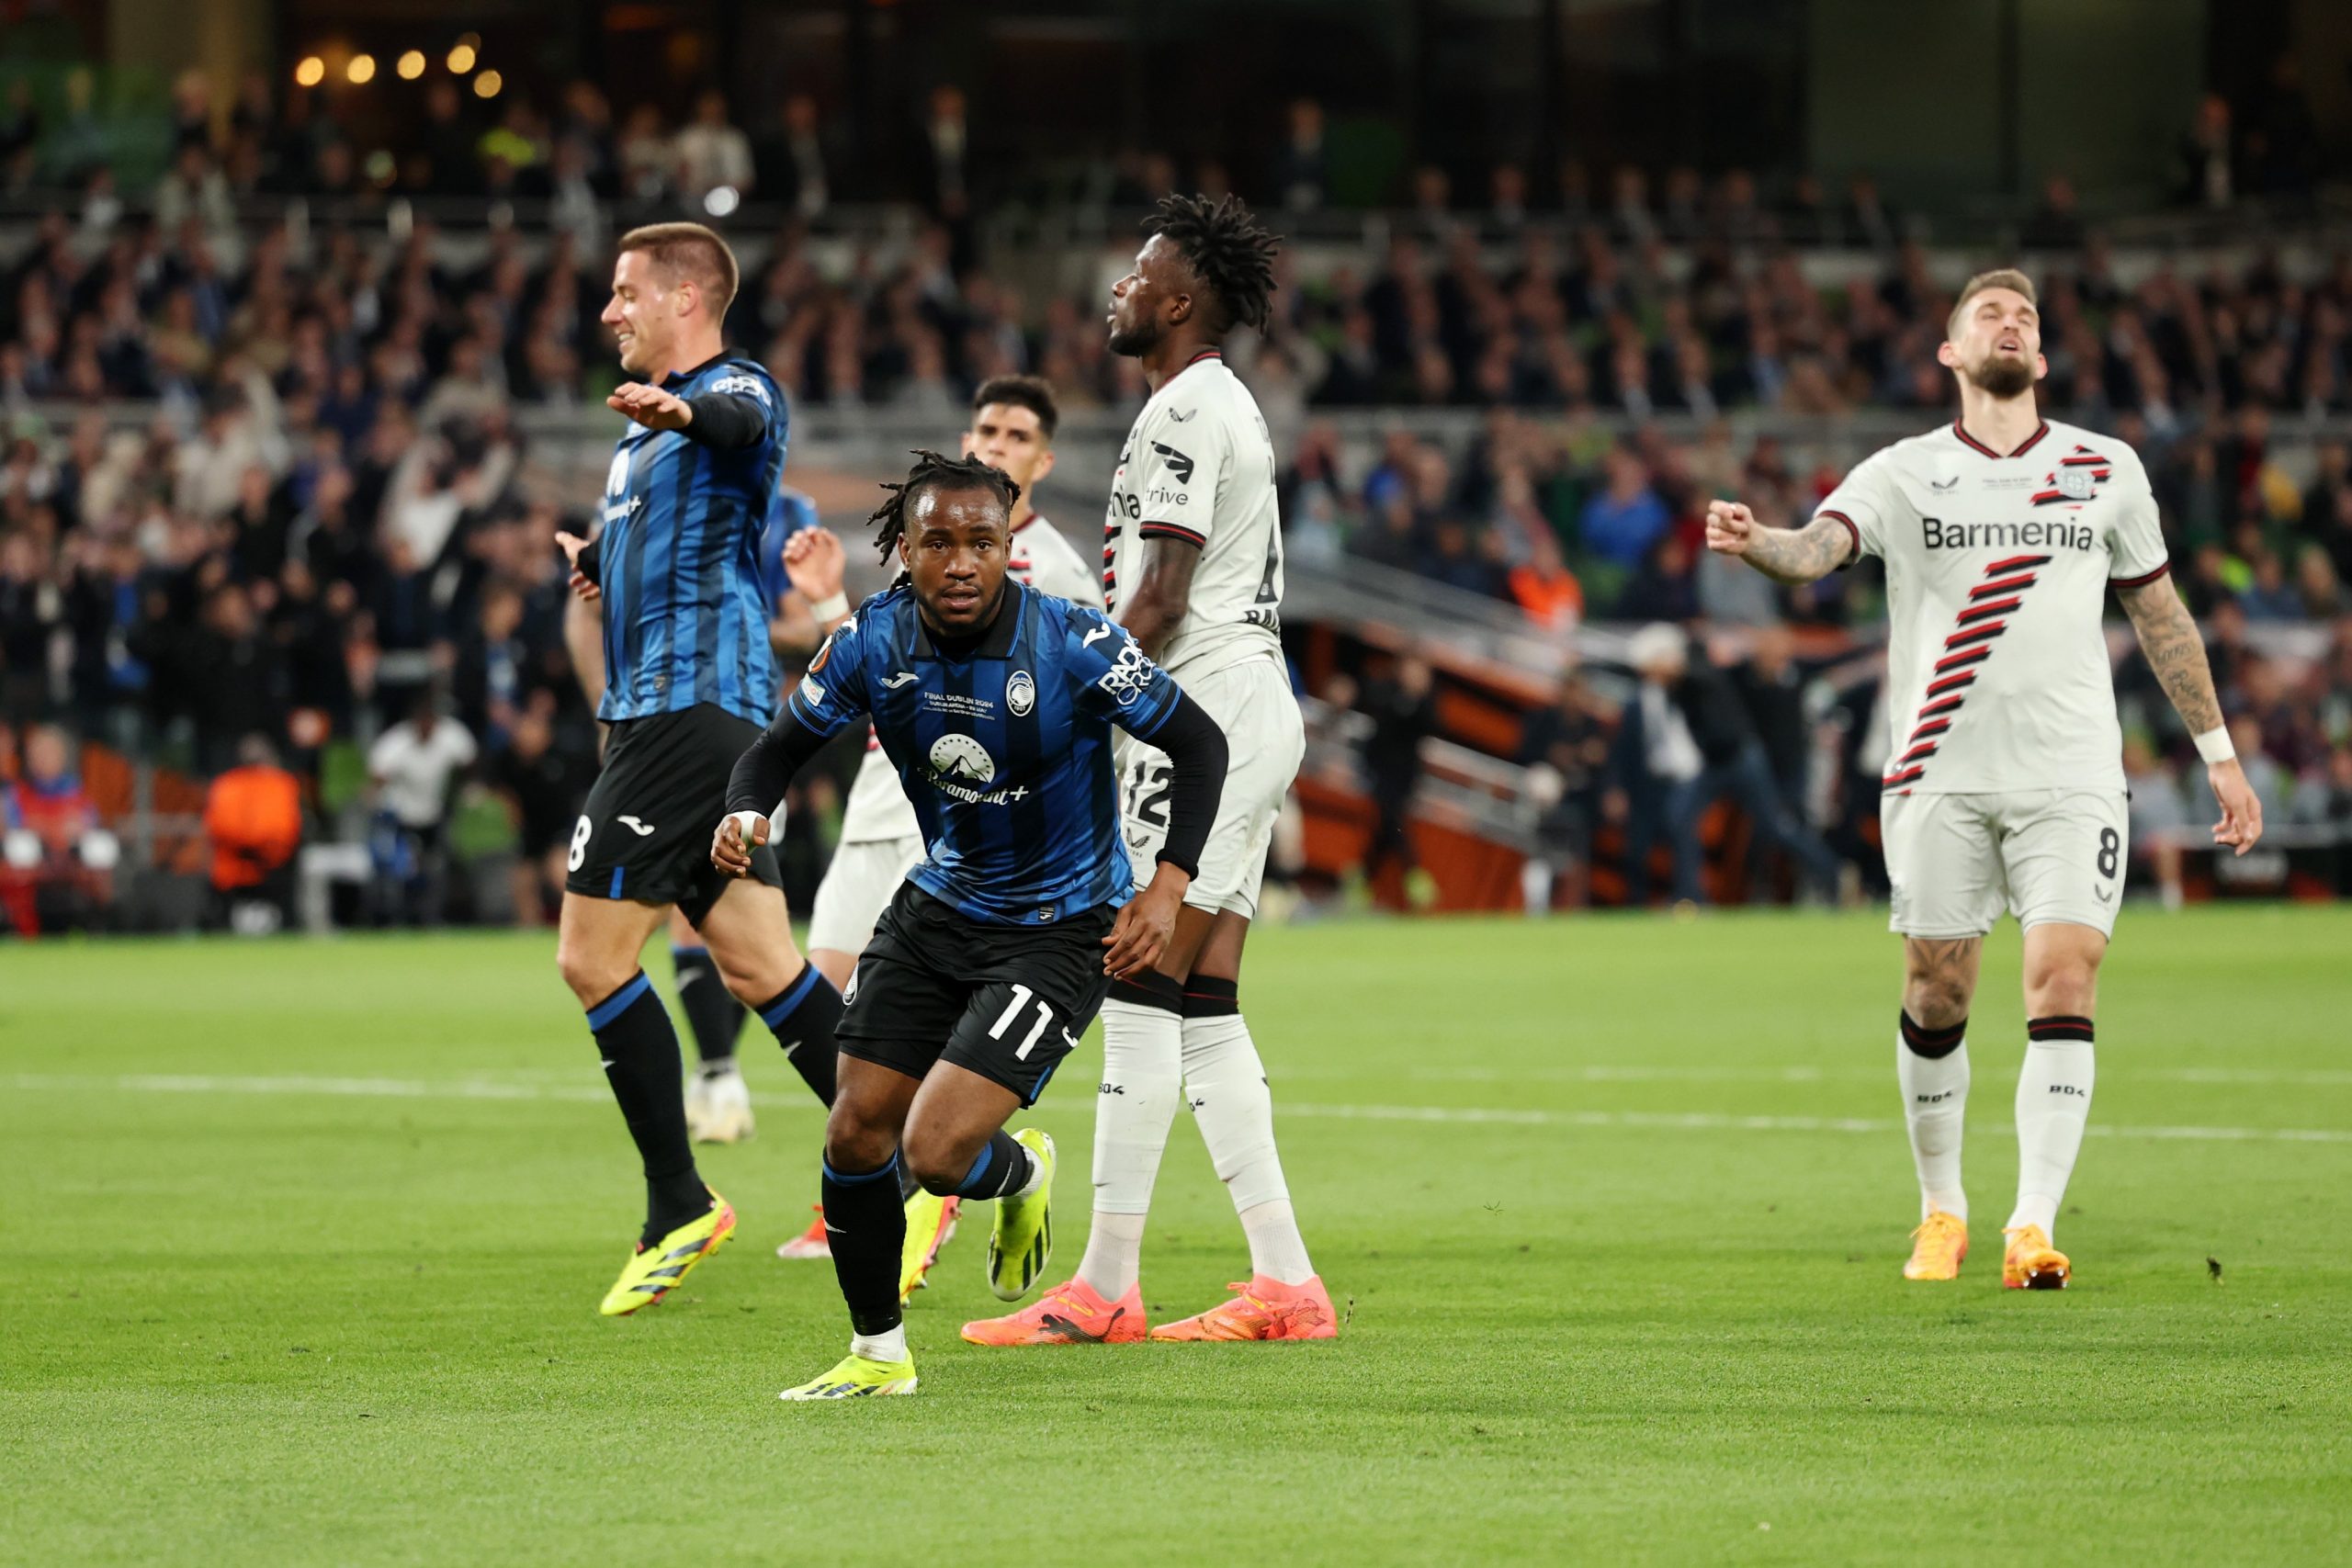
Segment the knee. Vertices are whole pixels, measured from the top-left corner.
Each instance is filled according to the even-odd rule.
[[[887,1164],[899,1146],[895,1131],[864,1112],[845,1098],[837,1101],[827,1120],[823,1154],[826,1164],[837,1172],[858,1173],[873,1171]]]
[[[910,1173],[925,1190],[943,1197],[956,1192],[968,1178],[977,1152],[957,1147],[944,1140],[918,1135],[910,1139],[900,1150]]]
[[[556,962],[564,982],[584,1007],[593,1007],[627,983],[638,969],[633,955],[617,960],[608,954],[595,953],[578,941],[559,941]]]
[[[2030,964],[2024,980],[2030,1010],[2037,1015],[2063,1014],[2088,1016],[2095,1002],[2098,962],[2084,955],[2069,953],[2058,955]]]

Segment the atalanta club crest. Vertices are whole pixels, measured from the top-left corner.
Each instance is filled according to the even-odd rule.
[[[1010,712],[1015,716],[1026,716],[1033,711],[1035,704],[1035,686],[1030,673],[1025,671],[1015,671],[1011,676],[1006,686],[1005,698]]]

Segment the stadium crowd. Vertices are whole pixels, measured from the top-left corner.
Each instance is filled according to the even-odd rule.
[[[375,188],[333,126],[254,84],[216,142],[199,88],[183,88],[168,175],[133,197],[90,166],[79,219],[52,212],[0,259],[0,722],[28,737],[0,750],[4,826],[79,821],[48,725],[143,749],[207,779],[285,760],[321,804],[370,812],[378,861],[402,891],[378,918],[437,918],[448,906],[444,857],[470,840],[447,786],[469,780],[474,841],[505,844],[522,867],[511,894],[472,907],[537,916],[598,744],[562,647],[556,487],[534,481],[516,405],[591,406],[615,375],[597,320],[608,221],[692,208],[721,186],[762,189],[811,217],[835,197],[813,103],[787,98],[769,133],[746,134],[714,94],[676,129],[578,85],[549,118],[516,94],[483,126],[434,88],[427,127],[389,183],[461,195],[537,194],[550,203],[546,234],[493,228],[485,253],[460,265],[428,221],[398,243],[235,219],[242,193]],[[1600,766],[1578,714],[1623,741],[1624,726],[1578,685],[1531,728],[1522,761],[1559,766],[1537,814],[1569,861],[1582,824],[1613,821],[1669,844],[1685,890],[1690,818],[1728,793],[1818,880],[1817,834],[1862,859],[1861,803],[1832,821],[1788,728],[1791,649],[1779,628],[1853,626],[1876,608],[1872,567],[1791,592],[1703,552],[1699,517],[1707,497],[1736,493],[1775,525],[1805,517],[1838,475],[1771,436],[1736,436],[1728,414],[1890,409],[1943,417],[1950,388],[1933,361],[1947,296],[1864,183],[1837,212],[1883,265],[1842,288],[1815,286],[1745,178],[1618,174],[1603,204],[1564,179],[1568,225],[1527,213],[1524,183],[1498,171],[1484,210],[1461,212],[1432,176],[1385,252],[1286,283],[1246,372],[1276,434],[1290,550],[1302,562],[1356,557],[1510,605],[1555,636],[1590,619],[1739,630],[1726,703],[1706,656],[1654,674],[1702,736],[1702,773],[1666,773],[1623,744]],[[2251,727],[2283,817],[2352,821],[2352,450],[2275,428],[2352,406],[2352,256],[2301,275],[2275,259],[2120,285],[2104,243],[2053,221],[2041,237],[2082,243],[2043,270],[2051,412],[2118,433],[2148,457],[2184,591],[2210,625],[2232,712]],[[968,257],[971,175],[960,95],[942,90],[921,134],[924,223],[899,254],[864,253],[831,275],[797,226],[779,233],[729,315],[730,335],[764,358],[797,401],[958,418],[970,385],[999,371],[1037,370],[1074,406],[1131,406],[1143,390],[1104,344],[1098,301],[1057,296],[1037,309]],[[2193,813],[2168,709],[2144,704],[2143,772]],[[1316,116],[1302,107],[1279,175],[1284,204],[1314,205]],[[2256,652],[2250,625],[2332,625],[2324,656],[2291,664]],[[0,126],[0,168],[22,175],[55,148],[18,107]],[[1417,434],[1408,410],[1441,403],[1485,411],[1466,447]],[[1378,452],[1352,457],[1326,409],[1396,409]],[[65,852],[62,828],[19,852],[18,880]],[[153,401],[143,430],[110,424],[102,404]],[[1131,172],[1139,196],[1174,177],[1165,159]]]

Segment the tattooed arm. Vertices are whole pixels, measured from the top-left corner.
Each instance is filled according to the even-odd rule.
[[[1758,525],[1747,505],[1723,500],[1710,502],[1706,534],[1708,548],[1715,553],[1742,558],[1765,575],[1785,584],[1812,583],[1851,561],[1859,552],[1859,534],[1852,525],[1835,513],[1824,513],[1800,530],[1777,529]]]
[[[2134,587],[2118,589],[2118,597],[2133,625],[2143,656],[2192,735],[2203,735],[2224,726],[2201,634],[2168,574]],[[2212,830],[2215,841],[2244,854],[2262,835],[2262,809],[2237,760],[2209,763],[2209,781],[2224,815]]]

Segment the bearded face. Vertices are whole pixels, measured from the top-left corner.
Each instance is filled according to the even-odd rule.
[[[2029,390],[2034,384],[2035,377],[2031,361],[2020,353],[2007,352],[1996,348],[1988,350],[1977,362],[1964,367],[1963,370],[1972,383],[1992,397],[2005,400],[2014,398]]]

